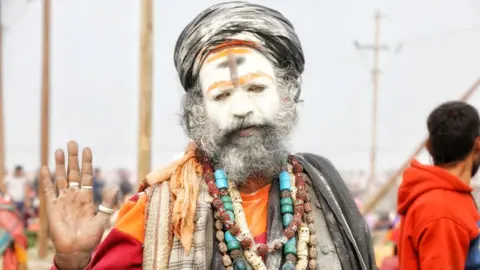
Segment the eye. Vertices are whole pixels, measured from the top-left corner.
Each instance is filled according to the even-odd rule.
[[[215,96],[214,99],[216,101],[222,101],[229,97],[231,95],[230,92],[224,92],[220,94]]]
[[[262,85],[252,85],[248,87],[248,91],[251,92],[255,93],[259,93],[263,92],[266,88],[266,86]]]

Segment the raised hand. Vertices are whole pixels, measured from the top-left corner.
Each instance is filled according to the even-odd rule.
[[[89,262],[91,253],[100,242],[111,214],[117,190],[110,190],[106,192],[98,212],[93,202],[93,192],[92,153],[89,148],[84,148],[82,155],[82,167],[80,172],[78,153],[78,144],[71,140],[68,144],[68,170],[65,166],[65,156],[63,150],[56,150],[55,155],[56,164],[55,173],[56,184],[59,196],[56,196],[50,176],[49,170],[45,165],[41,170],[41,177],[45,190],[46,210],[48,219],[50,236],[55,248],[55,263],[59,269],[83,269]]]

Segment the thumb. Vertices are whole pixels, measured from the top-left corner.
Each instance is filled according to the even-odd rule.
[[[113,213],[117,195],[118,193],[118,188],[114,188],[107,190],[104,194],[102,203],[99,207],[99,210],[96,215],[95,218],[99,222],[105,225],[109,222],[110,217]]]

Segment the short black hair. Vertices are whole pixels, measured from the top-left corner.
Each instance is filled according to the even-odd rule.
[[[480,120],[477,109],[463,101],[450,101],[442,104],[435,108],[430,114],[427,121],[427,126],[429,134],[429,150],[435,165],[458,162],[464,160],[472,150],[475,144],[475,140],[480,134]]]
[[[23,166],[21,165],[16,165],[15,167],[15,171],[23,171]]]

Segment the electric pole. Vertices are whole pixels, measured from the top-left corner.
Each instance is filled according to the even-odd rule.
[[[363,45],[356,41],[354,43],[358,51],[359,50],[369,50],[373,51],[373,67],[371,71],[373,92],[372,95],[372,109],[371,132],[370,164],[370,176],[367,182],[366,191],[367,196],[369,196],[372,186],[376,179],[376,166],[377,144],[377,136],[378,104],[379,84],[380,68],[379,57],[381,51],[389,50],[389,47],[386,45],[382,45],[380,41],[380,27],[381,21],[383,17],[380,11],[377,10],[374,15],[375,24],[374,35],[374,44],[367,44]]]
[[[152,123],[152,111],[153,73],[153,0],[141,0],[141,16],[140,47],[140,66],[139,99],[139,122],[138,155],[138,160],[137,169],[138,177],[137,182],[141,183],[145,177],[150,172],[151,160],[151,145]]]
[[[49,135],[50,107],[49,109],[50,95],[50,41],[51,19],[50,17],[51,13],[51,0],[43,0],[43,30],[42,81],[41,110],[41,166],[48,165]],[[39,190],[38,190],[40,205],[39,210],[40,226],[38,236],[38,254],[39,258],[45,258],[47,255],[48,233],[48,221],[46,215],[46,208],[44,192],[43,181],[39,181]]]

